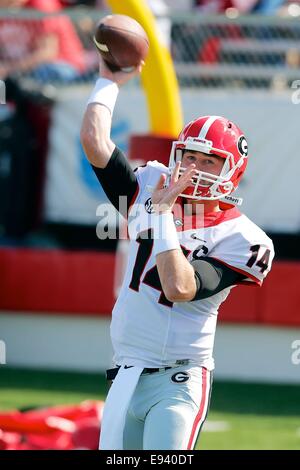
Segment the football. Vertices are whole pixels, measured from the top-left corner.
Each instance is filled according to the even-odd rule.
[[[120,70],[127,72],[131,72],[140,62],[146,58],[149,48],[149,41],[146,33],[140,24],[128,15],[109,15],[101,19],[97,25],[94,36],[94,42],[99,52],[110,69],[114,72]]]

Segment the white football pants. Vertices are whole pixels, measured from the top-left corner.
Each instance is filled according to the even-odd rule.
[[[210,398],[212,378],[212,373],[203,367],[191,365],[174,367],[170,369],[149,374],[141,375],[128,409],[123,436],[124,449],[129,450],[189,450],[194,449],[202,426],[207,416]]]

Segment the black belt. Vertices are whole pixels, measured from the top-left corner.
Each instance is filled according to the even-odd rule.
[[[158,368],[144,368],[141,375],[147,374],[151,374],[157,372],[167,370],[173,368],[169,366],[166,367]],[[110,369],[106,371],[106,376],[107,380],[114,380],[120,368],[120,366],[115,367],[117,368]],[[133,367],[131,366],[124,367],[127,368]]]

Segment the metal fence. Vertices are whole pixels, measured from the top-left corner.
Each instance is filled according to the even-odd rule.
[[[300,78],[300,22],[296,19],[291,19],[252,16],[230,19],[224,16],[205,16],[190,13],[183,15],[160,19],[164,21],[164,26],[169,20],[169,43],[179,82],[181,87],[222,88],[258,88],[269,89],[290,87],[293,81]],[[106,12],[95,10],[66,10],[63,22],[53,15],[47,17],[39,13],[25,10],[14,14],[0,9],[0,78],[4,79],[8,76],[21,77],[29,77],[34,81],[44,83],[49,82],[57,84],[84,83],[93,80],[97,74],[97,54],[92,41],[95,24]],[[25,64],[27,55],[33,51],[37,44],[41,45],[44,37],[49,33],[58,37],[58,56],[57,67],[45,67],[43,62],[32,68]],[[67,65],[76,70],[74,74],[69,71]],[[60,56],[68,63],[62,64]],[[44,40],[45,48],[50,45]]]
[[[299,21],[276,18],[256,17],[242,17],[231,20],[225,17],[215,17],[205,18],[197,16],[192,18],[190,16],[182,19],[173,19],[172,26],[172,52],[177,73],[181,86],[193,87],[197,86],[206,87],[279,88],[289,87],[294,80],[299,78],[300,66],[300,25]]]

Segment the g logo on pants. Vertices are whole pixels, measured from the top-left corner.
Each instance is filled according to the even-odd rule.
[[[175,383],[182,383],[187,382],[190,378],[190,377],[189,373],[184,371],[185,372],[178,372],[172,375],[171,380]]]

